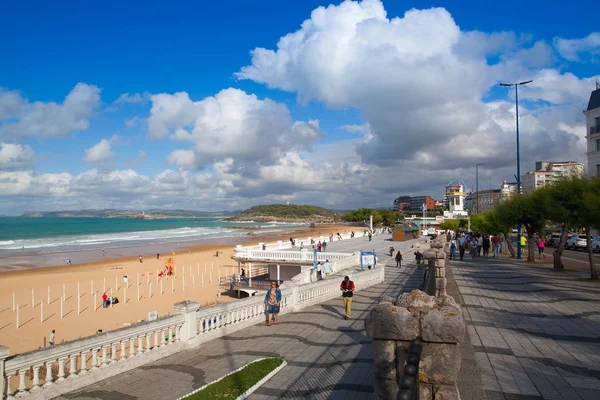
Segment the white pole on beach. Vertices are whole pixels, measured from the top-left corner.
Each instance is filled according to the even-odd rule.
[[[156,270],[156,282],[158,283],[159,278],[158,274],[158,270]]]
[[[50,304],[51,302],[51,290],[49,285],[48,287],[47,302],[47,304]]]
[[[91,280],[91,286],[90,284],[91,292],[92,293],[90,293],[92,297],[94,294],[94,289],[93,280]]]
[[[201,276],[201,286],[204,287],[204,271]]]
[[[174,287],[174,279],[171,280],[172,286],[172,293],[173,295],[175,290]]]
[[[152,296],[152,285],[150,281],[149,284],[149,293],[148,298],[149,300]]]
[[[182,291],[185,291],[185,273],[183,273],[182,278]],[[182,269],[185,271],[185,268]]]
[[[13,313],[16,309],[16,301],[15,292],[13,292],[13,297],[12,295],[13,301]]]
[[[220,269],[218,269],[218,281],[217,281],[219,285],[220,283]]]
[[[197,273],[199,277],[200,275],[200,263],[197,263]]]
[[[192,284],[194,290],[195,288],[195,275],[192,275]]]
[[[190,264],[189,269],[189,275],[191,276],[193,275],[192,264]]]
[[[82,297],[80,295],[80,284],[78,280],[77,285],[77,294],[78,298]]]
[[[16,328],[19,329],[19,306],[20,305],[16,304]]]
[[[34,294],[34,290],[32,287],[31,295],[32,303],[31,301],[32,307],[33,309],[35,306]]]
[[[209,279],[209,283],[212,284],[212,271],[211,269]]]
[[[124,304],[128,303],[127,302],[127,286],[128,286],[126,282],[123,286],[124,294]]]
[[[211,262],[211,272],[214,268],[214,262]]]
[[[147,283],[150,284],[150,278],[149,271],[147,271]]]
[[[118,289],[118,276],[115,276],[115,287],[114,291],[116,292]],[[138,282],[139,280],[139,273],[138,275]]]
[[[60,317],[62,321],[63,318],[63,314],[64,316],[63,312],[64,302],[64,298],[61,298],[60,305]]]
[[[160,283],[160,288],[161,296],[163,296],[163,281],[161,278]]]
[[[207,264],[205,261],[204,271],[206,274],[207,270]]]
[[[43,306],[44,302],[45,301],[41,300],[40,305],[41,306],[40,311],[40,323],[43,324],[44,320],[43,313],[44,315],[43,310]]]
[[[93,295],[94,299],[94,304],[93,302],[94,307],[94,311],[96,311],[97,307],[97,295],[94,291]]]
[[[63,301],[66,301],[66,293],[65,284],[63,284]]]
[[[77,314],[80,315],[80,298],[81,300],[80,293],[80,286],[78,281],[77,290]]]
[[[137,301],[139,304],[140,298],[140,285],[139,272],[137,275]]]
[[[106,278],[104,277],[103,293],[106,293]]]

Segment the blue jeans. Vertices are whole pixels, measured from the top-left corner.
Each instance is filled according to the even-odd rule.
[[[499,255],[501,247],[501,243],[500,245],[499,243],[494,245],[494,258],[497,258]]]
[[[455,248],[451,248],[450,251],[450,259],[452,260],[456,260],[456,250]]]

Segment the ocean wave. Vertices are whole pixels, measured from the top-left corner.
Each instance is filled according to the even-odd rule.
[[[161,242],[177,240],[189,240],[195,238],[204,238],[230,236],[240,235],[240,231],[238,230],[216,227],[203,227],[195,228],[186,227],[172,229],[131,232],[67,236],[60,236],[49,238],[27,239],[18,240],[0,241],[0,250],[18,250],[22,249],[31,250],[52,248],[57,249],[67,247],[104,246],[109,246],[112,244],[122,244],[128,242]]]

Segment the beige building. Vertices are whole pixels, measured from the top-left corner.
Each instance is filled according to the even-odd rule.
[[[521,181],[523,193],[529,193],[534,190],[543,187],[556,181],[564,177],[573,176],[584,176],[584,166],[582,163],[574,161],[555,162],[541,161],[537,161],[535,170],[527,173],[522,176]]]
[[[469,194],[466,198],[466,207],[470,214],[475,213],[480,213],[494,209],[499,204],[503,201],[512,197],[517,191],[517,186],[516,182],[510,182],[504,181],[501,185],[499,189],[482,190],[478,193],[476,192]],[[479,210],[477,206],[479,196]]]
[[[593,177],[600,176],[600,83],[596,83],[596,89],[591,94],[587,109],[584,113],[586,117],[587,160],[588,168],[588,176]]]

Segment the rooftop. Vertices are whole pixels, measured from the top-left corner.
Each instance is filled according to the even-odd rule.
[[[600,88],[598,88],[592,92],[591,93],[588,105],[586,111],[589,111],[600,108]]]

